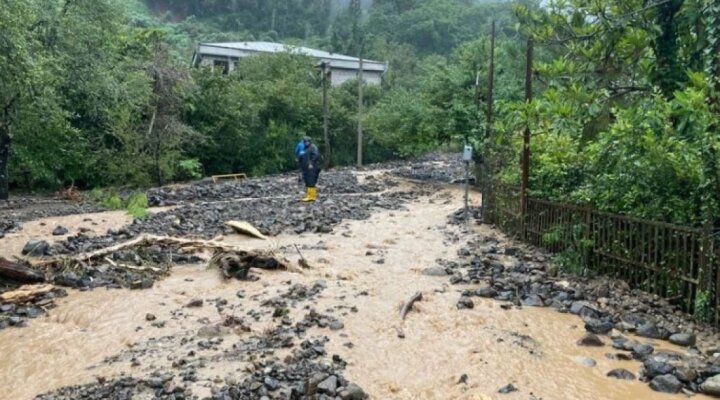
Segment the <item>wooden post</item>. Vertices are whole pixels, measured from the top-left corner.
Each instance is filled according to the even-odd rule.
[[[487,98],[486,121],[486,134],[485,136],[487,141],[492,141],[493,133],[493,125],[494,97],[494,59],[495,47],[496,25],[493,20],[491,29],[490,60],[488,74],[488,87]],[[485,221],[486,205],[486,198],[488,202],[491,197],[490,192],[492,189],[492,178],[493,170],[490,164],[488,151],[484,151],[481,155],[481,159],[482,187],[481,192],[482,196],[481,209],[481,216]],[[487,150],[486,141],[483,141],[483,147]],[[478,89],[479,92],[479,84]]]
[[[363,55],[361,49],[359,59],[358,82],[358,111],[357,134],[357,165],[362,167],[363,163],[363,129],[362,125],[363,109],[363,91],[364,87],[363,68]]]
[[[531,132],[529,126],[529,121],[526,121],[526,126],[524,131],[522,161],[521,188],[521,202],[520,206],[521,228],[520,236],[525,238],[525,220],[527,216],[527,203],[529,180],[530,145]],[[532,99],[532,81],[533,59],[533,40],[531,36],[527,41],[526,68],[525,93],[526,104],[528,108]]]
[[[325,148],[325,161],[324,159],[325,168],[328,168],[332,166],[332,149],[329,134],[329,111],[328,90],[328,81],[331,77],[331,73],[327,63],[323,62],[321,65],[322,83],[322,97],[323,119],[323,129]]]

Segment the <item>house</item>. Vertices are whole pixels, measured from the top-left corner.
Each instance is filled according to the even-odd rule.
[[[345,82],[357,78],[360,66],[360,59],[357,58],[304,47],[293,46],[270,42],[251,42],[200,43],[195,51],[192,62],[194,67],[205,66],[210,66],[223,69],[226,73],[231,72],[242,58],[249,57],[257,54],[285,52],[307,55],[316,59],[319,66],[325,63],[331,71],[331,83],[334,87]],[[387,68],[387,63],[363,59],[363,80],[369,85],[379,85],[383,74]]]

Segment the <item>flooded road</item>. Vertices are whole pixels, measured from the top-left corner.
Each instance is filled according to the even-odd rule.
[[[310,284],[323,279],[328,285],[311,303],[318,311],[341,310],[344,330],[317,332],[329,337],[328,354],[337,354],[348,363],[344,376],[361,386],[373,399],[587,399],[591,400],[676,399],[684,397],[653,392],[644,382],[612,380],[604,375],[613,368],[625,368],[637,375],[641,364],[635,361],[612,361],[604,354],[615,353],[607,336],[604,348],[578,347],[575,342],[585,333],[579,317],[543,308],[502,309],[498,301],[474,298],[475,308],[461,311],[455,307],[461,291],[469,287],[449,285],[448,278],[421,275],[422,269],[436,265],[436,259],[454,259],[462,241],[452,241],[449,234],[461,234],[459,228],[446,225],[446,216],[460,207],[461,192],[453,189],[451,194],[424,198],[408,206],[408,210],[375,213],[369,220],[343,223],[331,234],[282,235],[267,242],[228,235],[224,241],[253,248],[287,249],[285,255],[294,261],[298,258],[293,245],[307,245],[302,251],[313,268],[300,273],[259,271],[257,282],[223,281],[218,271],[201,266],[176,266],[171,276],[157,283],[153,289],[138,291],[97,289],[89,292],[73,291],[45,316],[29,321],[27,328],[0,330],[0,399],[31,399],[36,395],[62,386],[92,382],[96,377],[122,374],[141,375],[157,369],[168,369],[188,352],[185,341],[197,337],[201,329],[230,315],[248,316],[266,300],[296,283]],[[241,377],[245,366],[229,359],[207,364],[192,387],[194,395],[209,396],[209,385],[223,381],[229,373]],[[227,354],[238,339],[269,329],[274,323],[269,317],[250,321],[251,332],[227,331],[216,355]],[[424,297],[402,324],[397,309],[418,290]],[[511,382],[519,391],[498,395],[498,389]],[[197,308],[183,307],[193,299],[204,299],[205,306]],[[215,307],[217,299],[227,300],[227,306]],[[586,366],[586,357],[596,361],[596,366]],[[406,338],[398,338],[397,329],[402,327]],[[466,384],[457,384],[463,374],[467,375]],[[299,310],[293,310],[289,316],[297,319]],[[146,314],[156,317],[154,327]],[[683,352],[668,345],[662,347]]]

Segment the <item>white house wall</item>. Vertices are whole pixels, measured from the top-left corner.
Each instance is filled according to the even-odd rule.
[[[358,70],[336,69],[331,69],[332,73],[331,83],[333,86],[337,86],[341,85],[347,81],[357,79],[358,75]],[[369,85],[379,85],[381,82],[381,74],[376,72],[368,71],[363,72],[363,80]]]

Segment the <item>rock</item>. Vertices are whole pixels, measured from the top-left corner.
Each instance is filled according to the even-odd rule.
[[[209,326],[204,326],[199,329],[197,335],[198,337],[207,338],[214,338],[223,336],[229,333],[229,328],[224,327],[216,325]]]
[[[696,336],[691,333],[677,333],[669,336],[669,341],[674,344],[680,346],[686,346],[684,347],[694,346],[696,343]]]
[[[155,315],[153,314],[147,313],[145,317],[146,321],[155,321],[157,319]]]
[[[609,353],[606,353],[605,355],[607,359],[623,361],[628,361],[633,360],[631,356],[624,353],[617,353],[613,354]]]
[[[650,388],[655,391],[659,392],[668,393],[677,393],[681,391],[684,385],[673,375],[668,374],[666,375],[661,375],[654,378],[650,383]]]
[[[613,323],[609,321],[605,321],[598,319],[591,318],[586,321],[585,325],[585,329],[589,332],[596,334],[606,334],[610,332],[613,328]]]
[[[649,378],[653,378],[661,375],[665,375],[672,374],[674,370],[673,366],[667,363],[651,358],[646,360],[643,364],[644,369],[643,374]]]
[[[681,381],[687,383],[693,382],[699,376],[696,370],[688,366],[682,366],[678,366],[675,370],[674,375]]]
[[[263,384],[270,391],[274,391],[280,388],[280,382],[277,380],[270,377],[265,377]]]
[[[459,300],[457,304],[457,308],[460,309],[470,309],[474,308],[474,303],[471,298],[466,296],[462,296]]]
[[[589,367],[593,367],[597,365],[596,361],[591,358],[585,357],[579,357],[581,356],[573,358],[575,359],[573,360],[580,365],[586,366]]]
[[[700,386],[700,390],[702,393],[714,396],[720,396],[720,375],[716,375],[709,378],[703,382]]]
[[[31,239],[25,245],[22,250],[22,255],[27,255],[35,257],[40,257],[45,255],[49,253],[50,247],[49,243],[43,240]]]
[[[325,373],[319,372],[312,375],[305,383],[305,396],[312,396],[316,394],[318,389],[318,385],[326,379],[329,375]]]
[[[651,322],[648,322],[638,327],[636,334],[639,336],[654,339],[661,339],[662,336],[660,331],[655,324]]]
[[[542,298],[538,295],[533,294],[526,297],[521,301],[522,306],[535,307],[544,307],[544,302]]]
[[[493,298],[498,293],[491,287],[483,287],[475,290],[475,296],[486,298]]]
[[[586,333],[581,339],[577,341],[577,345],[582,346],[599,347],[604,346],[604,344],[601,339],[594,334],[590,333]]]
[[[368,396],[358,385],[351,383],[338,394],[342,400],[367,400]]]
[[[648,344],[636,344],[632,349],[632,354],[634,358],[641,360],[648,356],[654,352],[654,348],[652,345]]]
[[[340,330],[344,328],[344,324],[341,321],[337,320],[333,320],[328,325],[331,330]]]
[[[69,271],[70,272],[65,272],[55,276],[53,280],[54,280],[55,284],[62,286],[71,287],[75,288],[81,286],[81,281],[79,277],[73,272]]]
[[[317,389],[318,393],[325,394],[332,396],[334,396],[336,392],[338,383],[336,375],[331,375],[317,385]]]
[[[514,392],[518,390],[514,385],[510,383],[504,386],[498,390],[498,393],[502,394],[506,394]]]
[[[614,369],[608,372],[606,376],[617,379],[626,380],[634,380],[637,378],[634,374],[627,370],[623,368],[617,368],[619,369]]]
[[[202,307],[203,305],[203,300],[201,299],[193,299],[185,306],[189,308],[193,308]]]
[[[438,266],[433,266],[435,267],[430,267],[423,270],[421,274],[428,276],[434,276],[439,277],[446,276],[448,275],[445,269],[445,268]]]
[[[624,321],[620,321],[620,322],[616,324],[615,328],[622,332],[634,332],[636,329],[635,325],[629,323]]]
[[[467,383],[468,375],[466,374],[462,374],[457,383],[458,384],[465,384]]]
[[[69,232],[68,229],[62,226],[58,226],[52,231],[52,235],[55,236],[60,236],[65,235]]]

